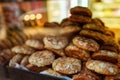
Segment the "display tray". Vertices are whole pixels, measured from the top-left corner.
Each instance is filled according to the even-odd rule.
[[[5,63],[0,64],[0,80],[8,80],[9,75],[8,72],[7,67],[6,67],[8,63],[8,61],[3,62]]]
[[[35,73],[35,72],[28,71],[16,68],[8,67],[7,67],[10,79],[11,80],[67,80],[65,79],[56,77],[48,75]]]

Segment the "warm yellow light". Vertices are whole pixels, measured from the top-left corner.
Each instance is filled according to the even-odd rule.
[[[25,21],[28,21],[29,19],[29,15],[25,15],[24,18]]]
[[[31,14],[30,17],[31,20],[34,20],[35,19],[35,15],[33,14]]]
[[[36,17],[36,19],[41,19],[42,18],[42,14],[37,14]]]

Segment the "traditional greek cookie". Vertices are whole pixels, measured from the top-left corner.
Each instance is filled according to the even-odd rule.
[[[49,74],[53,76],[60,77],[61,77],[63,76],[59,73],[50,68],[44,71],[48,73],[46,74]]]
[[[44,67],[44,66],[52,64],[53,60],[54,62],[55,56],[53,53],[53,52],[46,50],[42,50],[44,51],[39,51],[32,54],[29,58],[29,63],[34,65],[38,67]]]
[[[92,16],[92,12],[88,9],[89,8],[77,6],[75,7],[70,9],[70,13],[74,15],[81,15],[91,17]]]
[[[59,51],[60,51],[66,47],[68,43],[68,41],[66,37],[52,36],[47,36],[49,37],[44,37],[43,41],[46,49],[54,51],[56,53],[61,56],[65,56],[65,54],[60,52]],[[58,49],[58,53],[57,52]]]
[[[47,69],[49,68],[45,67],[39,67],[32,64],[28,64],[27,66],[26,64],[26,68],[30,70],[31,71],[37,72],[38,73]]]
[[[80,36],[76,36],[78,37],[73,38],[72,42],[73,40],[73,44],[82,49],[84,49],[88,51],[98,51],[100,46],[99,45],[95,40],[87,38]]]
[[[105,27],[105,25],[103,21],[101,19],[97,18],[93,18],[92,21],[92,23],[99,25],[102,27]]]
[[[73,75],[73,80],[102,80],[101,77],[97,74],[87,69],[84,63],[83,62],[82,68],[80,72],[80,73]]]
[[[85,23],[91,23],[92,21],[92,19],[91,18],[80,15],[72,15],[69,17],[69,21],[70,20],[74,22]]]
[[[0,56],[4,57],[4,59],[8,60],[12,58],[15,54],[10,50],[12,49],[4,49],[0,52]]]
[[[32,54],[35,50],[27,46],[23,45],[21,46],[16,46],[12,48],[12,52],[14,52],[20,54]]]
[[[69,57],[61,57],[57,59],[53,62],[52,67],[54,70],[63,74],[74,74],[78,72],[80,72],[81,68],[81,61],[77,59]]]
[[[29,60],[29,56],[24,56],[20,63],[20,65],[25,66],[28,64],[29,64],[28,58]]]
[[[43,26],[45,27],[49,27],[53,28],[56,27],[54,28],[59,27],[60,27],[59,23],[55,22],[45,22]]]
[[[79,26],[80,28],[80,25],[78,23],[70,21],[68,18],[64,18],[66,19],[63,19],[60,25],[62,26],[60,27],[72,26]]]
[[[44,49],[44,45],[41,41],[33,39],[30,39],[25,42],[26,45],[35,49],[41,50]]]
[[[100,50],[97,52],[95,52],[92,56],[93,59],[101,60],[110,62],[114,63],[117,63],[118,61],[118,54],[116,52],[105,50]]]
[[[105,44],[101,45],[100,49],[103,50],[107,50],[112,51],[118,53],[119,53],[119,48],[118,50],[117,46],[113,45],[113,46],[110,44]]]
[[[76,58],[81,60],[86,61],[90,58],[90,56],[89,52],[84,50],[80,48],[79,48],[73,44],[72,43],[65,48],[65,52],[67,56]]]
[[[15,64],[18,63],[18,65],[21,61],[23,57],[22,55],[18,54],[16,55],[10,60],[9,65],[11,67],[15,67]]]
[[[66,26],[62,28],[59,30],[60,35],[68,35],[73,34],[79,32],[81,28],[78,26]]]
[[[89,60],[88,62],[87,60],[86,66],[88,69],[100,74],[107,75],[116,75],[118,72],[118,66],[115,65],[111,63],[97,60]]]
[[[105,31],[104,27],[100,27],[102,26],[95,24],[91,23],[89,24],[85,24],[83,27],[83,29],[86,29],[96,31],[103,33],[105,33]]]
[[[106,35],[95,31],[87,30],[81,30],[79,34],[82,36],[83,36],[87,37],[92,38],[100,43],[105,43],[105,44],[109,43],[113,43],[114,42],[113,38],[110,37]]]

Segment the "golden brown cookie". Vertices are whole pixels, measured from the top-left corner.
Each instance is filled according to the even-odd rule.
[[[38,73],[47,69],[49,68],[45,67],[39,67],[32,64],[28,64],[27,66],[26,64],[26,68],[30,70],[30,71],[37,72]]]
[[[85,7],[77,6],[75,7],[74,7],[70,9],[70,12],[73,16],[73,14],[76,15],[81,15],[91,17],[92,16],[92,12],[87,8]]]
[[[26,41],[25,44],[26,45],[35,49],[40,50],[44,49],[44,45],[41,41],[33,39],[30,39]]]
[[[90,56],[89,52],[84,50],[80,48],[79,48],[73,44],[72,43],[70,44],[65,48],[65,52],[67,56],[76,58],[81,60],[86,61],[90,58]]]
[[[105,50],[100,50],[97,52],[95,52],[92,56],[93,59],[101,60],[110,62],[114,63],[117,63],[118,61],[118,54],[116,52]]]
[[[73,44],[82,49],[84,49],[88,51],[98,51],[100,46],[99,45],[95,40],[87,38],[80,36],[76,36],[78,37],[74,37],[72,41],[73,41]]]
[[[53,51],[57,54],[61,56],[65,56],[65,54],[63,53],[61,53],[61,50],[62,50],[67,46],[68,42],[68,41],[66,37],[54,36],[47,36],[49,37],[44,37],[43,41],[46,49]],[[57,51],[58,51],[58,52],[57,53]],[[59,52],[59,51],[60,51],[60,52]]]
[[[23,45],[21,46],[16,46],[12,48],[12,52],[14,52],[20,54],[28,54],[28,55],[33,53],[35,50],[27,46]]]
[[[60,35],[71,35],[80,31],[82,29],[78,26],[66,26],[60,29],[59,30]]]
[[[54,70],[60,73],[65,74],[69,74],[67,75],[71,74],[74,74],[78,72],[80,72],[81,68],[81,61],[77,59],[69,57],[61,57],[57,59],[53,62],[52,66],[53,70]]]
[[[25,66],[28,64],[29,64],[28,58],[29,60],[29,56],[24,56],[20,63],[20,65]]]
[[[50,68],[44,71],[48,73],[46,74],[49,74],[53,76],[60,77],[61,77],[63,76],[59,73]]]
[[[11,59],[15,54],[10,50],[12,49],[3,49],[0,54],[0,56],[2,56],[7,60]]]
[[[74,22],[85,23],[91,23],[92,21],[93,20],[89,17],[80,15],[72,15],[69,17],[69,21],[70,20]]]
[[[42,50],[44,51],[39,51],[32,54],[29,58],[29,63],[39,67],[44,67],[44,66],[52,64],[53,60],[54,62],[55,56],[53,53],[53,52],[46,50]]]
[[[18,54],[16,55],[10,60],[9,65],[11,67],[15,67],[15,64],[18,63],[18,65],[21,61],[23,57],[22,55]]]
[[[103,33],[105,33],[105,31],[104,27],[101,26],[96,24],[91,23],[89,24],[85,24],[83,27],[83,29],[86,29],[96,31]]]
[[[105,43],[105,44],[109,43],[113,43],[114,41],[114,39],[106,35],[99,32],[94,31],[90,30],[81,30],[79,34],[82,36],[84,36],[90,38],[91,38],[102,44]]]
[[[97,18],[93,18],[92,21],[92,23],[96,24],[102,27],[105,27],[105,25],[103,21],[101,19]]]
[[[86,66],[88,69],[97,73],[105,75],[116,75],[118,72],[118,66],[111,63],[98,60],[89,60],[88,62],[87,60]]]

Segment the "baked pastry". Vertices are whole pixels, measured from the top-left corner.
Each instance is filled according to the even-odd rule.
[[[90,17],[92,16],[92,12],[87,8],[85,7],[78,6],[74,7],[70,9],[70,13],[73,15],[81,15],[85,16]]]
[[[86,29],[96,31],[103,33],[105,33],[105,31],[104,27],[101,26],[96,24],[90,23],[89,24],[85,24],[83,27],[83,29]]]
[[[12,49],[3,49],[0,54],[0,56],[3,56],[4,58],[4,59],[8,60],[12,58],[15,54],[10,50]]]
[[[73,23],[70,19],[69,21],[69,18],[66,18],[62,20],[60,26],[63,28],[67,26],[79,26],[80,28],[80,25],[78,23],[74,22]]]
[[[69,57],[61,57],[55,60],[54,61],[52,64],[52,66],[53,70],[54,70],[60,73],[69,75],[70,74],[74,74],[78,72],[80,72],[81,68],[81,61],[77,59]]]
[[[80,73],[73,75],[73,78],[71,79],[76,80],[102,80],[100,76],[97,74],[87,69],[85,65],[84,66],[84,62],[81,70]]]
[[[90,60],[86,62],[86,66],[88,69],[100,74],[107,75],[116,75],[118,72],[118,66],[111,63],[98,60]]]
[[[15,67],[15,64],[18,63],[18,65],[21,61],[23,57],[21,54],[18,54],[16,55],[10,60],[9,65],[11,67]]]
[[[89,52],[84,50],[80,48],[79,48],[73,44],[72,43],[70,44],[65,48],[65,52],[67,56],[72,57],[79,59],[83,61],[87,61],[90,57],[90,56]]]
[[[26,67],[28,69],[31,71],[36,72],[38,73],[47,69],[49,68],[45,67],[39,67],[32,64],[27,64]]]
[[[95,31],[87,30],[81,30],[79,34],[82,36],[84,36],[90,38],[91,38],[102,44],[104,44],[105,42],[105,44],[114,42],[113,38],[110,37],[106,35]]]
[[[39,51],[32,54],[29,58],[29,63],[34,65],[38,67],[44,67],[44,66],[52,64],[53,60],[54,62],[55,56],[53,53],[53,52],[46,50],[42,50],[44,51]]]
[[[28,55],[33,53],[35,50],[27,46],[23,45],[21,46],[16,46],[12,48],[12,52],[14,52],[20,54],[28,54]]]
[[[77,46],[79,48],[84,49],[88,51],[98,51],[100,46],[99,45],[95,40],[84,37],[80,36],[76,36],[78,37],[74,37],[72,41],[73,41],[73,44]]]
[[[65,54],[60,52],[59,51],[63,50],[67,45],[68,43],[68,41],[66,37],[61,37],[63,36],[59,37],[61,36],[46,36],[48,37],[44,37],[43,41],[46,49],[51,50],[57,54],[61,56],[65,56]],[[58,51],[59,52],[58,54],[57,51]]]
[[[55,22],[45,22],[43,26],[46,27],[55,28],[53,27],[57,28],[55,27],[60,27],[59,23]]]
[[[99,51],[94,53],[92,56],[93,59],[101,60],[109,62],[116,63],[118,62],[118,54],[116,52],[105,50],[99,50]]]
[[[92,23],[96,24],[102,27],[105,27],[105,25],[103,21],[101,19],[97,18],[93,18],[92,21]]]
[[[58,77],[62,77],[63,76],[59,73],[50,68],[44,71],[44,72],[50,75]]]
[[[71,35],[80,31],[82,29],[78,26],[66,26],[64,27],[59,30],[59,34],[62,35]]]
[[[41,41],[33,39],[30,39],[26,41],[25,44],[26,45],[35,49],[40,50],[44,49],[44,45]]]
[[[85,23],[91,23],[92,21],[92,19],[91,18],[86,16],[86,17],[82,15],[72,15],[69,17],[69,21],[70,20],[74,22]]]
[[[29,64],[28,58],[29,60],[29,56],[24,56],[20,63],[20,65],[25,66],[28,64]]]

